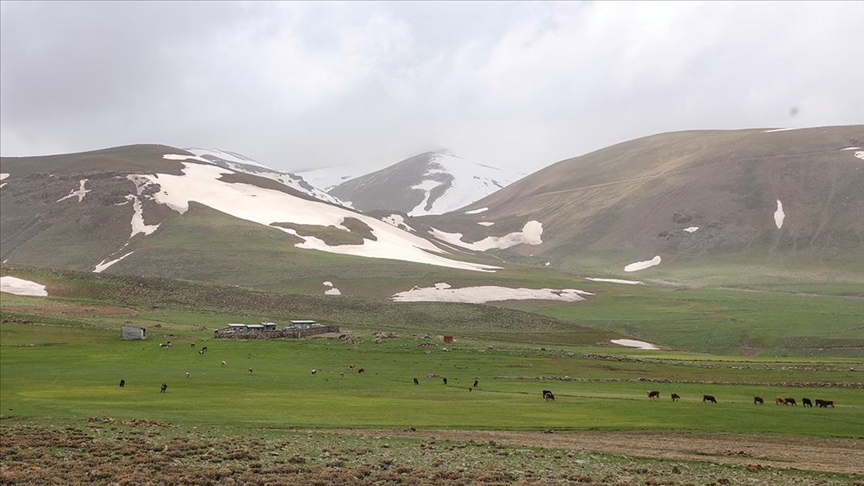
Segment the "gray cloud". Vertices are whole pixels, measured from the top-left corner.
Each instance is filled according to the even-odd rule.
[[[0,138],[2,155],[28,155],[80,151],[134,143],[157,143],[234,150],[284,170],[353,163],[379,168],[428,149],[446,148],[475,161],[529,171],[618,142],[665,131],[710,128],[789,127],[864,123],[864,5],[860,2],[674,2],[654,4],[643,2],[392,2],[374,3],[276,2],[5,2],[0,3]]]

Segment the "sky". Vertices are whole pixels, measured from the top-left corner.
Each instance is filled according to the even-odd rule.
[[[231,150],[285,171],[349,165],[376,170],[423,152],[444,149],[471,161],[530,173],[559,161],[628,140],[664,132],[697,129],[772,128],[864,124],[864,2],[379,2],[16,2],[0,1],[0,155],[22,156],[77,152],[138,143]]]

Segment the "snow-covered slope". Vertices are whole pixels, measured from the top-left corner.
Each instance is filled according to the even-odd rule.
[[[403,212],[411,216],[442,214],[464,207],[506,186],[522,177],[520,173],[503,170],[464,159],[445,151],[422,153],[389,167],[351,180],[331,189],[329,193],[363,211],[382,209]]]
[[[302,177],[293,173],[279,171],[268,167],[250,158],[237,153],[215,149],[187,148],[185,150],[212,164],[238,172],[267,178],[278,182],[317,199],[339,205],[346,206],[342,201],[307,181]]]

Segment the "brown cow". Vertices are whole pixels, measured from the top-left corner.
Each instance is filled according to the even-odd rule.
[[[658,391],[647,391],[647,397],[650,399],[659,399],[660,395],[660,392]]]
[[[829,406],[833,408],[834,408],[834,402],[829,400],[816,399],[815,401],[818,408],[826,408]]]
[[[758,396],[754,396],[754,404],[757,404],[764,405],[764,401],[762,397]]]
[[[672,401],[676,401],[680,400],[680,396],[676,393],[671,393],[671,397]]]
[[[776,405],[785,404],[785,399],[781,397],[776,397],[775,399],[775,403]]]
[[[703,395],[703,403],[706,402],[717,403],[716,399],[714,396],[710,395]]]
[[[788,405],[797,406],[797,402],[796,402],[795,398],[785,398],[785,404]]]

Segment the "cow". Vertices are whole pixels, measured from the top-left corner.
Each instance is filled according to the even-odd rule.
[[[222,360],[224,361],[221,361],[221,365],[222,367],[226,367],[227,365],[226,361]]]
[[[781,397],[776,397],[775,399],[775,403],[776,405],[785,404],[785,399]]]
[[[805,397],[806,398],[802,398],[802,406],[807,407],[813,407],[813,404],[811,400],[810,399]]]
[[[658,391],[647,391],[647,397],[650,399],[659,399],[660,395],[660,392]]]
[[[415,385],[419,385],[419,381],[416,377],[415,379],[414,377],[413,382]]]
[[[168,386],[166,383],[162,383],[160,389],[160,393],[166,393]]]
[[[795,399],[793,398],[785,398],[785,404],[788,405],[797,406],[797,403]]]
[[[680,400],[680,396],[676,393],[671,393],[671,397],[672,401],[676,401]]]
[[[190,372],[187,371],[185,374],[185,378],[187,378],[187,380],[190,376]]]
[[[119,383],[119,387],[121,387],[121,388],[125,387],[125,380],[123,379],[121,379]]]
[[[758,396],[754,396],[754,404],[757,404],[764,405],[764,400],[762,397]]]
[[[443,384],[446,385],[448,384],[448,379],[445,377],[443,377]]]
[[[829,400],[826,400],[816,399],[816,403],[817,407],[822,408],[826,408],[829,406],[833,408],[834,408],[834,402]]]
[[[195,347],[195,343],[193,341],[191,344],[190,342],[190,347],[194,347],[193,348]]]
[[[477,388],[478,386],[479,380],[477,380],[475,379],[473,384],[473,388]]]
[[[543,398],[547,401],[551,400],[555,400],[554,394],[549,390],[543,390],[542,392]]]
[[[253,373],[253,369],[251,368],[249,368],[248,371],[249,374],[252,374]]]
[[[312,376],[317,375],[317,371],[319,370],[316,369],[312,369],[311,372]]]
[[[344,379],[344,372],[341,372],[340,375],[340,379]]]
[[[203,353],[208,351],[208,347],[207,346],[203,346],[199,352],[202,354],[203,354]]]
[[[349,369],[353,370],[355,368],[355,364],[349,364],[348,367]]]
[[[360,368],[357,370],[358,374],[363,374],[365,373],[365,369],[364,368]]]
[[[703,395],[703,403],[708,402],[714,403],[716,404],[717,402],[714,396],[710,395]]]

